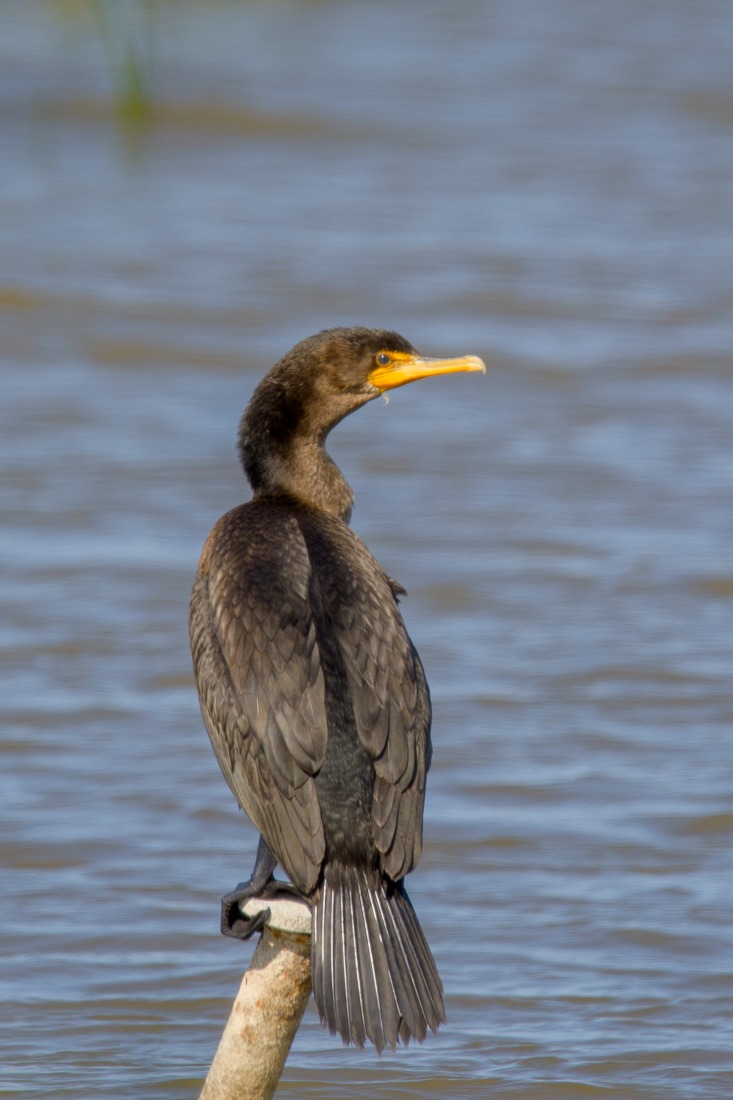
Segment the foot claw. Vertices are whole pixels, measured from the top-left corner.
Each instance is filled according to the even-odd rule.
[[[273,898],[279,893],[293,894],[297,896],[301,896],[292,884],[276,880],[271,876],[265,881],[253,881],[254,875],[248,881],[239,883],[235,890],[223,897],[221,903],[221,931],[224,935],[244,940],[263,928],[271,914],[270,908],[266,909],[251,917],[245,916],[240,909],[240,903],[255,898]]]
[[[221,932],[225,935],[240,939],[246,939],[262,928],[270,915],[270,909],[264,910],[252,917],[245,917],[240,910],[239,903],[257,896],[253,891],[250,882],[240,883],[234,891],[224,896],[221,901]]]
[[[243,940],[250,938],[254,933],[262,929],[272,913],[269,908],[261,911],[252,917],[247,917],[242,914],[239,907],[239,898],[234,894],[227,895],[222,899],[221,912],[221,932],[227,936]]]

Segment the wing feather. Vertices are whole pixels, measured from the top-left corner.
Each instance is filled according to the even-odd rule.
[[[343,656],[359,739],[374,763],[372,818],[374,838],[384,871],[395,879],[403,878],[419,861],[422,842],[422,815],[430,753],[430,699],[424,672],[398,609],[396,587],[355,533],[330,516],[314,518],[307,513],[299,519],[319,583],[325,610]]]
[[[326,849],[314,777],[324,761],[327,738],[324,680],[309,601],[310,563],[299,527],[285,509],[266,502],[252,502],[229,513],[216,524],[204,548],[192,596],[190,623],[194,667],[204,720],[216,754],[229,786],[297,887],[307,892],[315,886]]]

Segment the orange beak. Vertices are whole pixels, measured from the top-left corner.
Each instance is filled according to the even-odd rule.
[[[391,362],[384,366],[375,366],[368,374],[368,381],[382,392],[431,376],[457,372],[486,372],[485,363],[477,356],[470,355],[452,358],[434,358],[408,354],[401,352],[388,352]]]

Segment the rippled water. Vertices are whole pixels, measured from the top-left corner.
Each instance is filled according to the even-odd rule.
[[[2,1096],[196,1097],[251,949],[218,937],[218,897],[250,869],[256,835],[235,809],[204,736],[191,680],[186,632],[187,598],[201,544],[215,518],[246,495],[233,447],[238,415],[259,375],[298,338],[331,323],[394,325],[426,353],[480,353],[491,365],[487,378],[455,376],[408,388],[350,418],[332,436],[332,451],[358,492],[354,525],[409,594],[403,609],[434,689],[435,755],[428,796],[425,856],[409,887],[445,981],[450,1024],[426,1045],[381,1058],[341,1048],[308,1013],[277,1093],[285,1097],[411,1097],[651,1100],[733,1096],[733,937],[731,933],[733,546],[733,9],[726,3],[372,3],[162,4],[150,27],[157,114],[141,134],[121,131],[110,108],[105,56],[79,5],[0,3],[0,232],[1,236],[0,563],[2,909]]]

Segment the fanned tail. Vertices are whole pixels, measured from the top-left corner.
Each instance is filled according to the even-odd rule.
[[[435,1031],[445,1020],[442,984],[432,955],[402,882],[395,884],[373,871],[335,864],[327,867],[320,899],[313,912],[312,963],[313,991],[318,1014],[332,1033],[338,1033],[344,1041],[362,1047],[367,1039],[380,1051],[414,1039],[424,1041],[428,1029]]]

